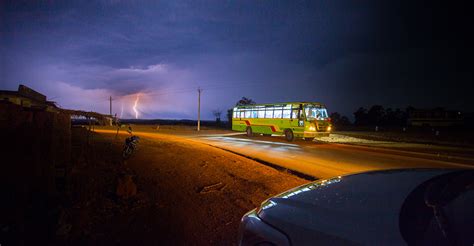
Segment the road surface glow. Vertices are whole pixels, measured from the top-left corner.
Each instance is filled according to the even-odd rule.
[[[277,145],[286,146],[295,147],[299,148],[300,146],[296,144],[285,143],[268,141],[259,140],[245,139],[240,138],[224,137],[207,137],[207,139],[211,140],[215,140],[213,139],[220,141],[237,143],[238,142],[248,142],[259,143]]]
[[[375,150],[369,151],[339,144],[327,144],[295,143],[294,144],[232,137],[219,137],[205,137],[196,140],[203,142],[254,158],[261,160],[311,176],[318,178],[326,178],[353,173],[375,170],[382,170],[404,168],[452,168],[459,167],[459,164],[452,163],[440,160],[434,160],[408,156],[400,155],[395,151],[391,151],[394,153],[386,153]]]

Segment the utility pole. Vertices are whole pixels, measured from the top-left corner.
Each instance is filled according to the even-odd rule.
[[[109,99],[110,103],[110,115],[112,118],[112,98],[110,95]]]
[[[197,131],[200,131],[200,100],[202,89],[198,87],[198,118],[197,127]]]

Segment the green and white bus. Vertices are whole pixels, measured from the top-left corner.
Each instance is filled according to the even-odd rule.
[[[246,132],[249,137],[256,133],[266,135],[284,135],[287,140],[291,141],[295,138],[303,138],[306,140],[311,141],[316,137],[329,136],[332,126],[326,109],[323,104],[312,102],[287,102],[289,103],[266,104],[262,104],[238,106],[233,109],[232,130],[237,131]]]

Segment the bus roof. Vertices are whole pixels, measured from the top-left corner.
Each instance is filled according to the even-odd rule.
[[[322,107],[325,107],[325,105],[321,103],[317,102],[281,102],[279,103],[269,103],[259,104],[247,105],[235,106],[238,107],[245,107],[262,106],[280,105],[297,104],[309,104],[318,105]]]

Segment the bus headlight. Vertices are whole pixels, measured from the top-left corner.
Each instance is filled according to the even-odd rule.
[[[331,131],[332,130],[331,126],[328,126],[327,129],[327,131]]]
[[[316,130],[315,126],[311,125],[310,127],[309,125],[309,130],[311,131],[315,131]]]

